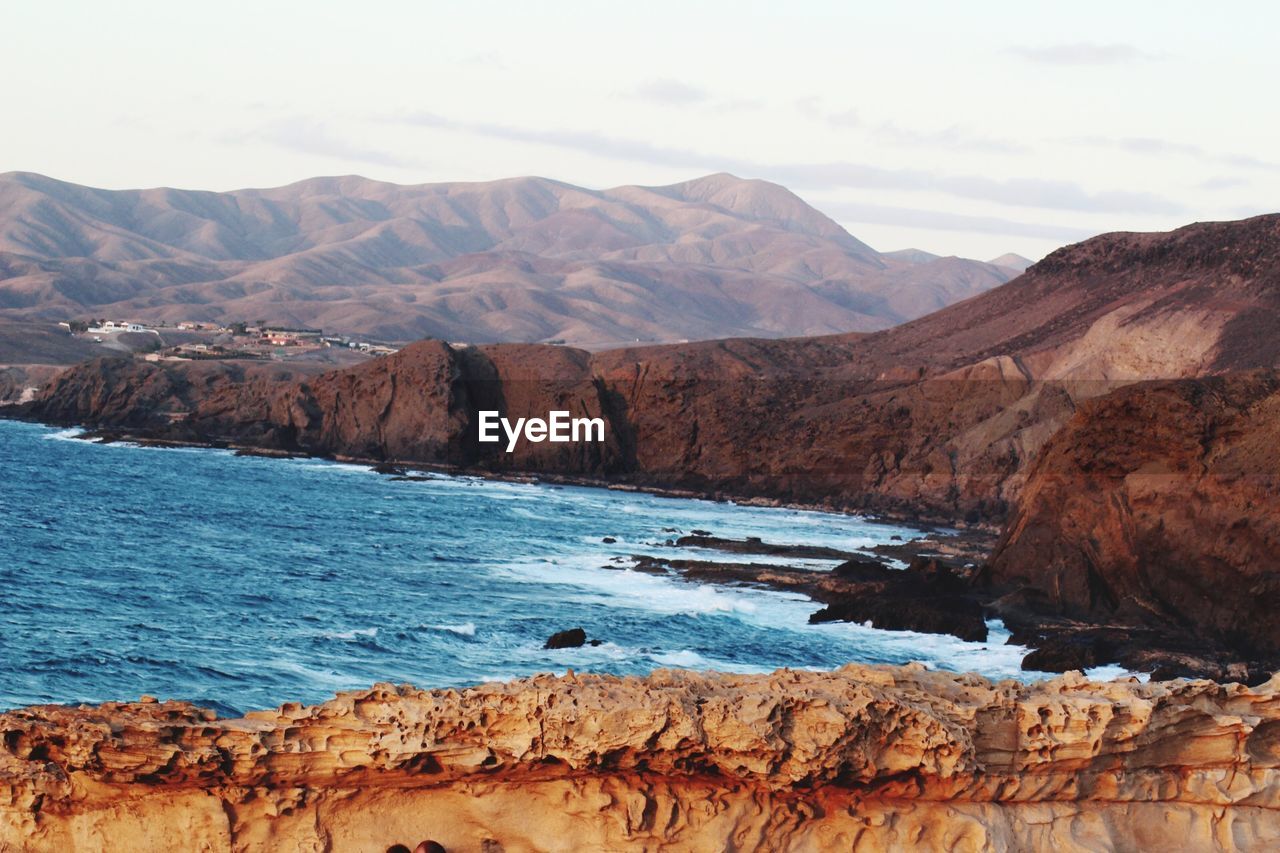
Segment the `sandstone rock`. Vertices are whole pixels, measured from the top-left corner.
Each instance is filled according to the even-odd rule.
[[[903,667],[850,666],[830,673],[788,671],[750,676],[658,672],[645,679],[574,675],[434,692],[382,685],[309,708],[293,704],[227,721],[185,702],[30,708],[0,714],[0,849],[171,850],[176,838],[189,850],[383,850],[406,839],[431,838],[449,850],[479,850],[486,840],[507,850],[656,848],[690,850],[767,847],[771,849],[1274,849],[1280,842],[1280,678],[1255,688],[1206,682],[1096,683],[1071,675],[1033,686]]]

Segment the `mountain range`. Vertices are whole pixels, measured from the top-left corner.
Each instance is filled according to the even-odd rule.
[[[353,176],[316,178],[282,187],[217,193],[166,188],[118,191],[90,188],[29,173],[0,174],[0,319],[46,322],[100,316],[156,322],[259,320],[402,341],[431,337],[472,342],[559,340],[592,349],[639,341],[671,342],[740,336],[775,337],[873,331],[910,320],[990,289],[1019,274],[1030,262],[1013,254],[985,262],[912,251],[879,253],[780,185],[719,174],[668,186],[592,190],[541,178],[402,186]]]

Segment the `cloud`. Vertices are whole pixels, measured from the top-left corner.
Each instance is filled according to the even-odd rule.
[[[606,158],[708,172],[727,171],[770,179],[794,189],[825,189],[848,188],[940,192],[962,198],[1018,206],[1085,212],[1172,214],[1184,213],[1183,207],[1171,200],[1149,193],[1117,191],[1090,192],[1071,182],[1024,178],[1004,180],[975,175],[953,175],[918,169],[892,169],[850,162],[814,163],[766,163],[694,151],[690,149],[655,145],[642,141],[609,136],[589,131],[541,130],[482,122],[458,121],[430,113],[419,112],[388,118],[395,123],[450,130],[511,141],[548,145]]]
[[[1002,218],[957,214],[940,211],[868,204],[835,202],[822,205],[824,212],[838,221],[882,225],[890,225],[927,230],[956,231],[1042,239],[1065,242],[1078,241],[1096,235],[1096,231],[1065,226],[1033,223]]]
[[[823,117],[825,121],[833,127],[848,128],[854,128],[863,126],[863,122],[859,114],[856,110],[850,109],[838,113],[828,114]]]
[[[1280,161],[1271,161],[1249,155],[1216,152],[1197,145],[1151,137],[1120,137],[1082,136],[1062,140],[1069,144],[1111,148],[1141,155],[1182,156],[1227,167],[1273,171],[1280,171]]]
[[[624,93],[624,97],[656,104],[684,108],[695,107],[707,113],[720,114],[758,109],[765,105],[762,100],[751,98],[720,98],[707,90],[682,81],[670,78],[660,78],[648,81],[628,92]]]
[[[1197,184],[1196,188],[1201,190],[1212,191],[1237,188],[1248,184],[1249,182],[1243,179],[1235,177],[1217,176],[1205,180]]]
[[[403,157],[394,153],[361,145],[333,134],[322,121],[306,117],[291,117],[270,122],[251,132],[224,138],[225,142],[240,143],[251,141],[262,142],[299,153],[328,157],[334,159],[393,168],[419,168],[424,164],[417,159]]]
[[[720,171],[726,162],[741,162],[702,154],[689,149],[664,147],[640,141],[613,137],[589,131],[540,130],[483,122],[463,122],[427,112],[416,112],[388,119],[393,122],[413,126],[455,131],[510,141],[546,145],[621,160],[684,168],[706,169],[710,171]]]
[[[959,149],[997,153],[1023,153],[1027,151],[1027,147],[1009,140],[973,135],[957,125],[934,131],[922,131],[900,127],[891,123],[885,123],[876,128],[873,132],[875,136],[888,143],[901,146],[924,147],[935,147],[953,150]]]
[[[884,144],[899,146],[939,148],[947,150],[967,150],[1000,153],[1021,153],[1027,151],[1027,147],[1012,140],[976,135],[957,125],[937,130],[921,130],[899,126],[892,122],[869,123],[855,108],[834,112],[824,109],[820,98],[809,97],[795,101],[794,106],[802,115],[837,129],[861,129],[872,138]]]
[[[635,98],[660,103],[682,106],[703,104],[711,100],[711,95],[704,89],[670,78],[661,78],[648,81],[635,89],[629,96]]]
[[[1009,48],[1008,52],[1035,63],[1062,66],[1093,66],[1126,64],[1163,58],[1143,50],[1135,45],[1119,43],[1102,44],[1085,42],[1077,42],[1037,47],[1021,46]]]

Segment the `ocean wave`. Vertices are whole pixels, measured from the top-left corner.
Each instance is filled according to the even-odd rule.
[[[420,630],[430,630],[450,633],[466,637],[475,637],[477,628],[473,622],[466,622],[457,624],[426,624],[418,626]]]
[[[53,432],[45,433],[39,437],[44,440],[69,441],[80,441],[79,437],[85,434],[85,430],[78,428],[74,428],[64,429]]]
[[[352,629],[347,631],[325,632],[320,632],[319,636],[328,639],[348,641],[357,641],[361,639],[372,639],[377,637],[379,630],[376,626],[370,628]]]
[[[602,569],[603,558],[597,554],[579,554],[546,561],[541,560],[510,563],[495,568],[497,574],[530,583],[562,585],[576,589],[575,595],[582,601],[669,615],[707,615],[718,614],[755,615],[770,604],[786,601],[807,602],[807,597],[792,593],[692,583],[683,580],[624,569]]]
[[[707,659],[697,652],[689,650],[653,654],[651,658],[654,662],[666,667],[696,669],[705,668],[711,668]]]

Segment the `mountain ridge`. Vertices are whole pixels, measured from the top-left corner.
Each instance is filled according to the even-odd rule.
[[[595,349],[609,344],[748,336],[780,337],[881,329],[987,290],[1015,274],[1008,268],[969,259],[941,258],[919,265],[874,250],[783,186],[721,173],[666,186],[587,189],[547,178],[523,177],[487,182],[402,185],[349,176],[315,177],[281,187],[218,192],[167,188],[109,190],[86,187],[33,173],[0,174],[0,318],[31,321],[117,314],[156,322],[253,320],[322,327],[389,340],[410,340],[428,336],[479,342],[561,340]]]

